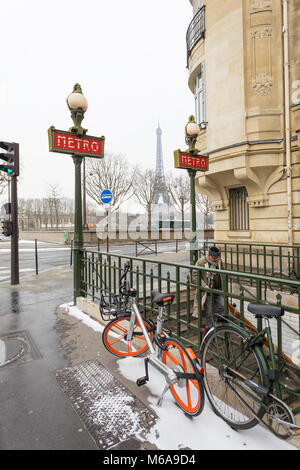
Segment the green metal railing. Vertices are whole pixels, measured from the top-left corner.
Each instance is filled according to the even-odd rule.
[[[204,241],[199,251],[199,257],[203,256],[211,246],[216,246],[221,250],[223,266],[225,270],[243,272],[247,272],[253,274],[257,274],[268,275],[285,279],[289,278],[300,279],[300,245],[287,245],[244,243]]]
[[[119,293],[119,278],[125,261],[130,261],[129,281],[137,290],[137,299],[138,305],[145,318],[152,317],[157,313],[151,302],[150,294],[153,289],[166,293],[171,292],[175,293],[175,301],[173,305],[168,307],[166,322],[174,335],[198,351],[202,340],[204,324],[204,313],[202,307],[202,302],[205,292],[224,296],[225,316],[233,312],[233,305],[237,304],[240,320],[246,322],[247,302],[267,302],[273,305],[281,305],[285,311],[296,315],[298,335],[300,328],[300,281],[283,279],[263,275],[226,270],[217,270],[222,279],[222,291],[211,288],[205,288],[201,286],[201,276],[205,271],[216,273],[215,269],[193,267],[189,265],[152,260],[110,253],[104,253],[88,250],[83,250],[81,273],[81,292],[84,297],[90,297],[97,303],[100,299],[101,292],[112,293]],[[282,352],[282,335],[284,319],[279,318],[277,322],[277,341],[278,353]],[[258,330],[262,330],[262,321],[251,316],[251,322]],[[197,316],[193,316],[193,309],[195,294],[198,300]],[[289,293],[285,292],[287,287],[291,289]]]

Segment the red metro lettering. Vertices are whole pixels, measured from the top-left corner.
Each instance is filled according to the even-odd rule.
[[[182,166],[192,168],[206,169],[207,167],[207,159],[202,157],[193,156],[185,154],[181,153],[183,154],[180,154],[180,166]]]
[[[72,151],[72,150],[89,154],[101,155],[102,150],[101,145],[101,141],[96,139],[88,138],[83,138],[75,136],[54,132],[54,147],[57,149]]]

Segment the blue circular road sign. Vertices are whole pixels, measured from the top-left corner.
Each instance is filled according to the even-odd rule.
[[[101,202],[107,204],[111,202],[112,200],[112,192],[110,190],[106,189],[104,190],[103,190],[100,196],[101,200]]]

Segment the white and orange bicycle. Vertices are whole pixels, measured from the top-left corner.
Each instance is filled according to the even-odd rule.
[[[165,387],[157,404],[161,405],[164,396],[169,389],[180,408],[187,414],[191,416],[198,416],[203,409],[205,397],[203,383],[203,369],[201,369],[194,351],[177,340],[170,337],[168,332],[163,329],[163,324],[166,305],[171,304],[175,296],[171,294],[163,294],[156,291],[152,291],[152,302],[158,306],[158,315],[156,325],[150,319],[143,319],[138,309],[136,301],[136,290],[125,280],[130,267],[126,262],[120,281],[119,295],[109,296],[109,300],[103,295],[100,302],[100,311],[103,317],[109,315],[110,320],[103,332],[102,338],[105,348],[113,354],[119,357],[137,357],[149,350],[148,355],[144,358],[145,366],[145,376],[138,378],[136,382],[139,387],[145,384],[149,381],[149,364],[159,371],[165,378]]]

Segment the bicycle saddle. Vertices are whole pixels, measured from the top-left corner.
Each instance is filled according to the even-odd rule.
[[[283,308],[279,306],[274,306],[266,304],[254,303],[249,303],[247,310],[252,313],[258,318],[263,318],[261,317],[270,318],[275,318],[281,316],[283,316],[285,312]]]
[[[166,294],[159,293],[158,291],[154,290],[153,290],[151,294],[153,298],[152,297],[152,302],[157,304],[159,306],[167,305],[172,303],[175,297],[175,294],[168,293]]]

